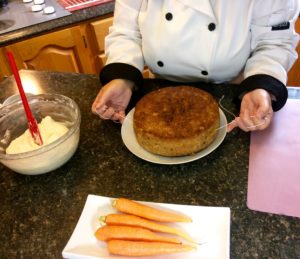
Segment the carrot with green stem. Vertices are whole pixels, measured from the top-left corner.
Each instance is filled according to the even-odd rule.
[[[191,218],[185,215],[167,211],[154,208],[150,206],[142,204],[138,202],[131,200],[123,198],[119,198],[113,201],[113,205],[118,211],[131,214],[145,218],[162,222],[192,222]]]
[[[108,251],[112,254],[120,255],[125,256],[148,256],[166,254],[178,253],[183,252],[187,252],[195,249],[195,247],[189,245],[158,242],[142,242],[118,240],[110,240],[107,244]]]
[[[95,233],[96,238],[99,240],[103,241],[107,241],[116,239],[125,240],[140,241],[159,242],[163,242],[179,244],[182,242],[178,239],[173,237],[168,237],[159,235],[147,229],[138,227],[120,226],[110,226],[106,225],[106,226],[99,227]]]
[[[176,228],[161,224],[158,223],[138,216],[127,214],[108,214],[108,215],[100,217],[100,222],[112,226],[118,225],[125,226],[141,227],[144,228],[157,232],[167,233],[176,235],[183,238],[188,241],[194,243],[196,243],[188,234]]]

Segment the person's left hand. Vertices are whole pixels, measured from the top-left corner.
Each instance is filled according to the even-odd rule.
[[[242,99],[239,117],[236,117],[235,120],[230,123],[227,127],[227,132],[231,132],[234,128],[238,127],[244,131],[249,132],[247,131],[263,130],[269,126],[272,119],[273,112],[271,100],[271,96],[266,90],[262,89],[256,89],[244,95]]]

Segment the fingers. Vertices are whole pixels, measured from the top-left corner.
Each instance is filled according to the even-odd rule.
[[[234,128],[238,127],[238,126],[235,120],[231,121],[231,122],[227,124],[227,130],[226,128],[227,133],[230,133]]]
[[[264,120],[263,122],[257,122],[257,121],[252,114],[250,118],[250,116],[247,118],[238,117],[235,119],[237,126],[241,129],[246,132],[250,131],[254,131],[258,129],[258,127],[264,124]]]
[[[247,131],[254,130],[257,123],[255,119],[254,113],[253,109],[249,108],[251,109],[245,109],[241,110],[240,116],[235,119],[235,120],[238,126],[238,127],[247,132]]]
[[[125,108],[119,105],[111,105],[103,104],[100,101],[102,97],[100,92],[94,102],[92,106],[92,112],[97,115],[102,119],[107,120],[112,120],[118,122],[118,121],[122,123],[124,121],[125,117]]]
[[[112,120],[116,122],[123,122],[125,117],[125,110],[130,100],[132,93],[132,87],[130,86],[134,83],[129,81],[116,79],[111,81],[107,84],[101,88],[92,105],[92,112],[97,115],[101,118],[107,120]]]
[[[233,129],[237,127],[241,129],[246,132],[250,131],[263,130],[267,128],[270,124],[272,119],[273,113],[272,107],[270,106],[261,106],[257,109],[256,107],[250,105],[246,108],[242,108],[239,116],[235,118],[232,122],[228,124],[227,131],[227,132],[231,132]]]
[[[238,127],[245,131],[249,131],[262,130],[268,127],[272,119],[273,112],[271,106],[261,106],[257,109],[245,109],[236,120],[237,122]]]
[[[227,131],[227,132],[231,132],[233,129],[237,127],[247,132],[251,130],[255,130],[256,121],[254,120],[254,116],[251,114],[250,113],[248,109],[247,109],[240,113],[240,116],[236,117],[232,122],[228,124]]]
[[[241,104],[241,108],[239,116],[235,118],[233,122],[228,125],[227,130],[229,132],[233,130],[234,128],[238,127],[244,131],[249,132],[247,131],[263,130],[269,126],[272,119],[273,112],[271,104],[271,99],[270,94],[266,91],[262,89],[256,89],[246,94],[243,98]]]
[[[97,114],[101,119],[106,120],[112,120],[115,122],[119,122],[123,123],[123,122],[125,118],[125,110],[124,108],[120,109],[120,107],[116,108],[112,107],[109,107],[105,105],[103,105],[99,110],[98,108]]]
[[[120,106],[109,106],[105,104],[104,103],[101,107],[97,104],[93,104],[92,108],[92,112],[100,117],[101,119],[106,120],[112,120],[116,122],[123,122],[125,118],[125,108]]]
[[[262,118],[256,117],[255,115],[251,115],[247,118],[245,119],[241,117],[237,117],[231,122],[227,125],[227,131],[228,133],[232,131],[233,129],[237,127],[241,129],[246,132],[251,131],[263,130],[267,128],[270,124],[272,120],[272,116],[273,114],[274,113],[270,112]]]
[[[112,119],[118,121],[119,121],[122,125],[125,119],[125,115],[126,117],[125,112],[126,111],[122,110],[120,111],[117,113],[116,113],[114,118]]]
[[[101,90],[100,90],[94,101],[92,105],[92,112],[97,115],[98,114],[104,113],[102,112],[107,109],[107,108],[106,104],[105,106],[102,100],[103,91]]]
[[[260,108],[257,111],[255,115],[255,119],[257,123],[257,130],[262,130],[268,127],[270,124],[272,120],[273,114],[273,110],[271,106],[271,104],[269,107],[264,109]]]

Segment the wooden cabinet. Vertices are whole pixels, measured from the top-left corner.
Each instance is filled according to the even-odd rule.
[[[109,27],[111,26],[113,21],[113,17],[109,17],[109,18],[104,19],[90,23],[91,35],[91,40],[96,43],[95,44],[95,48],[96,52],[97,53],[95,62],[97,70],[100,71],[103,66],[105,65],[106,61],[106,57],[104,52],[105,50],[105,37],[108,33],[109,31]]]
[[[13,46],[19,54],[26,67],[31,69],[54,70],[68,72],[77,72],[88,73],[93,71],[88,58],[89,52],[85,42],[85,37],[80,32],[80,27],[76,26],[68,29],[63,30],[32,39],[26,44],[26,41],[18,43]]]
[[[5,77],[10,75],[12,74],[10,69],[9,66],[7,59],[6,51],[5,48],[0,48],[0,81],[2,81]]]
[[[7,50],[13,51],[17,66],[21,69],[46,70],[51,71],[73,72],[93,74],[98,74],[105,62],[104,49],[104,39],[108,32],[108,29],[112,22],[112,17],[109,15],[98,21],[88,21],[69,28],[64,29],[52,32],[26,40],[21,41],[4,47],[0,48],[0,81],[5,77],[11,75],[12,73],[7,61],[6,54]]]
[[[300,86],[300,42],[297,47],[298,57],[298,58],[291,69],[288,74],[288,81],[287,85],[290,86]],[[298,18],[298,20],[296,24],[296,30],[300,35],[300,18]]]
[[[90,73],[95,72],[93,67],[91,66],[89,58],[90,54],[85,42],[85,38],[82,34],[79,26],[69,28],[54,32],[16,43],[3,48],[3,51],[11,50],[14,54],[17,65],[19,69],[47,70],[54,71]]]

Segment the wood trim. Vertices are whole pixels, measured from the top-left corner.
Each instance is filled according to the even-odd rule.
[[[288,73],[288,80],[287,85],[290,86],[300,86],[300,43],[299,43],[296,49],[298,54],[298,58],[291,69]],[[295,29],[297,33],[300,33],[300,19],[299,17],[296,23]]]

